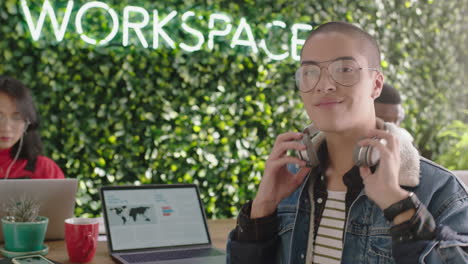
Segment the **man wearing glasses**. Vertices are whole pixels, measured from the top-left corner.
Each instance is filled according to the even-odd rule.
[[[373,100],[380,95],[385,78],[380,69],[380,53],[376,41],[367,33],[355,26],[342,22],[330,22],[320,26],[312,32],[304,45],[301,56],[301,65],[295,74],[297,86],[307,113],[315,128],[320,131],[315,134],[288,132],[278,136],[266,164],[264,174],[255,199],[243,206],[239,215],[236,228],[230,233],[227,248],[227,263],[238,263],[396,263],[468,263],[468,194],[463,184],[451,173],[438,165],[420,157],[408,139],[402,136],[396,126],[376,118]],[[373,158],[376,153],[378,164],[363,165],[359,158],[364,148]],[[317,162],[312,162],[288,155],[290,151],[308,152],[308,157],[317,157]]]

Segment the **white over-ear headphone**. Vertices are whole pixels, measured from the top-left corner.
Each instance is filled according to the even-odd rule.
[[[299,158],[307,162],[307,167],[314,167],[319,164],[319,160],[316,152],[324,136],[313,124],[312,124],[303,129],[303,133],[304,135],[301,141],[306,147],[306,150],[300,151],[296,151]],[[380,155],[379,151],[371,146],[362,146],[356,145],[353,152],[353,161],[356,166],[362,166],[371,167],[377,165],[380,159]],[[385,125],[383,121],[379,120],[377,122],[377,128],[387,130]],[[385,143],[383,139],[379,139],[383,143]]]

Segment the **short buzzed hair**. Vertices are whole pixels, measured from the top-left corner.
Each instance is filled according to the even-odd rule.
[[[386,104],[401,104],[401,98],[399,92],[391,85],[387,83],[384,83],[383,86],[380,96],[375,99],[375,102]]]
[[[326,23],[319,26],[311,32],[306,41],[306,43],[313,37],[320,34],[335,32],[344,34],[356,39],[360,42],[360,50],[365,57],[367,58],[369,66],[375,68],[380,69],[380,50],[377,42],[371,35],[360,28],[352,24],[346,22],[336,21]],[[305,46],[304,43],[303,50]]]

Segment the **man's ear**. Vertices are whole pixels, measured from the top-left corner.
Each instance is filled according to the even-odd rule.
[[[383,86],[384,82],[384,78],[383,74],[379,71],[377,73],[376,71],[376,76],[374,80],[374,83],[372,92],[371,96],[374,100],[380,96]]]

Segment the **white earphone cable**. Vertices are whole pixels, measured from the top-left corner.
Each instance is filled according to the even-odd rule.
[[[24,130],[24,131],[20,139],[19,147],[18,147],[17,151],[13,160],[8,167],[5,176],[4,180],[8,179],[10,171],[13,166],[18,159],[22,148],[24,135],[27,133],[27,129],[28,129],[30,123],[29,120],[26,120],[26,124]]]
[[[7,171],[6,172],[5,178],[4,178],[5,180],[8,179],[10,171],[12,167],[18,159],[19,155],[20,154],[23,143],[23,136],[21,136],[20,141],[20,143],[17,151],[13,160],[8,167]]]

